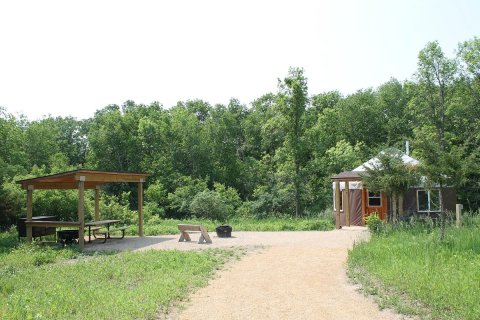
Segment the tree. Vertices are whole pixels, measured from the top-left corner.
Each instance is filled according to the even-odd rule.
[[[444,53],[437,42],[430,42],[426,46],[419,54],[418,59],[418,70],[416,75],[418,83],[415,99],[413,101],[415,104],[416,113],[424,127],[416,131],[416,145],[421,147],[418,152],[422,155],[422,171],[430,184],[438,184],[440,191],[441,228],[440,239],[444,239],[446,214],[444,208],[442,196],[443,189],[447,184],[449,178],[447,173],[449,169],[444,165],[450,162],[450,145],[446,133],[449,124],[448,109],[452,103],[454,90],[455,76],[457,72],[457,65],[455,61],[445,57]]]
[[[376,102],[380,111],[379,115],[382,119],[384,130],[386,137],[386,144],[392,146],[394,145],[399,147],[403,144],[406,138],[411,138],[413,135],[411,116],[407,112],[408,98],[408,94],[401,83],[395,79],[391,79],[391,80],[381,85],[376,91]]]
[[[309,102],[308,95],[307,79],[304,76],[303,69],[295,68],[290,68],[288,75],[283,81],[279,81],[279,89],[278,102],[281,111],[286,120],[285,124],[287,136],[285,142],[285,147],[292,158],[294,167],[293,180],[294,191],[295,217],[303,215],[303,209],[301,201],[301,190],[303,179],[301,175],[301,171],[306,161],[305,160],[304,148],[302,139],[304,134],[304,113]]]
[[[362,176],[363,183],[373,192],[385,192],[390,200],[391,206],[391,213],[392,220],[395,224],[399,215],[397,210],[401,207],[400,202],[403,198],[403,194],[410,186],[415,185],[418,180],[415,168],[404,164],[402,160],[402,154],[399,150],[392,148],[388,148],[380,153],[377,157],[378,161],[370,167],[366,166],[367,173]],[[398,212],[401,214],[404,212]]]
[[[49,167],[49,159],[50,155],[60,152],[59,140],[58,138],[60,133],[55,121],[53,118],[49,117],[41,120],[29,123],[25,133],[25,148],[27,156],[30,161],[30,166],[44,166]]]
[[[466,208],[473,211],[480,206],[480,103],[480,38],[476,37],[472,39],[459,44],[458,52],[457,56],[459,60],[461,68],[461,76],[457,86],[456,97],[457,102],[452,109],[452,116],[454,124],[455,136],[455,144],[462,145],[465,149],[465,153],[471,165],[466,173],[465,187],[459,188],[459,195]]]

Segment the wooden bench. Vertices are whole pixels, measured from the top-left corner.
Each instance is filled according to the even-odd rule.
[[[102,243],[105,243],[107,239],[123,239],[125,235],[125,230],[129,228],[126,226],[122,226],[124,227],[120,227],[112,229],[100,231],[97,230],[94,234],[94,236],[97,235],[103,235],[104,237],[104,242]],[[110,234],[117,231],[121,231],[122,232],[122,236],[120,237],[112,237]]]
[[[179,237],[179,242],[187,241],[191,241],[190,235],[189,235],[187,231],[192,231],[201,232],[200,237],[198,243],[200,244],[204,242],[208,243],[212,243],[212,241],[208,233],[206,228],[201,225],[183,224],[178,224],[178,229],[180,230],[181,234],[180,239]]]

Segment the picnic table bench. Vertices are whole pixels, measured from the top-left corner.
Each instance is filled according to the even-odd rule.
[[[123,239],[125,235],[125,230],[129,228],[126,226],[122,226],[124,227],[113,228],[115,229],[110,229],[99,231],[94,232],[94,236],[99,234],[104,236],[104,242],[102,243],[105,243],[107,239]],[[111,233],[121,231],[122,233],[121,237],[113,237],[112,238]]]
[[[206,228],[202,225],[186,224],[178,224],[178,229],[180,230],[181,234],[180,239],[179,237],[179,242],[187,241],[191,241],[190,234],[189,236],[188,231],[201,232],[200,237],[198,243],[200,244],[204,242],[208,243],[212,243],[212,241],[208,233]]]

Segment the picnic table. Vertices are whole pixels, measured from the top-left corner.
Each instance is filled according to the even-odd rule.
[[[115,231],[122,231],[122,238],[124,237],[126,228],[128,227],[121,227],[113,229],[110,229],[110,226],[119,222],[121,221],[119,220],[100,220],[98,221],[93,221],[85,223],[85,226],[88,227],[88,242],[91,243],[91,239],[92,231],[93,229],[93,234],[96,239],[95,233],[96,234],[103,234],[104,236],[104,241],[105,243],[107,239],[112,239],[113,237],[109,234]],[[100,226],[104,226],[106,227],[106,231],[97,231],[102,227]]]

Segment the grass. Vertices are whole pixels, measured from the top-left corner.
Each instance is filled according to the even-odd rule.
[[[204,286],[215,271],[230,257],[236,257],[239,252],[231,250],[210,250],[191,252],[165,251],[90,253],[81,253],[75,245],[64,248],[22,243],[18,241],[17,232],[13,229],[7,232],[0,233],[0,319],[83,319],[87,318],[110,319],[155,319],[166,313],[196,287]],[[234,219],[227,222],[236,231],[330,230],[334,227],[330,219],[312,218],[298,218]],[[163,220],[145,225],[145,235],[178,234],[177,224],[182,223],[203,224],[210,230],[223,223],[215,221],[192,219],[185,220]],[[135,234],[138,226],[130,226],[130,234]]]
[[[159,315],[167,313],[171,307],[195,287],[204,286],[215,270],[221,266],[227,258],[237,254],[231,250],[212,250],[192,252],[166,251],[127,252],[103,254],[82,254],[74,247],[60,248],[17,243],[15,232],[0,233],[0,319],[84,319],[88,318],[105,319],[156,319]]]
[[[369,242],[361,243],[355,246],[349,253],[348,268],[350,277],[361,284],[367,292],[375,295],[381,306],[386,307],[392,307],[403,313],[417,315],[422,318],[443,319],[480,319],[480,217],[467,220],[463,228],[448,227],[444,241],[439,241],[438,229],[428,224],[417,224],[395,228],[372,238]]]
[[[170,219],[161,220],[154,223],[146,223],[144,229],[145,235],[178,234],[178,230],[177,225],[182,223],[189,224],[202,224],[210,231],[214,231],[216,227],[222,224],[226,224],[231,225],[234,231],[312,231],[316,230],[318,231],[331,230],[335,227],[332,221],[324,218],[323,219],[313,218],[266,218],[262,219],[246,218],[235,218],[223,223],[216,221],[201,219],[186,219],[182,220]],[[137,234],[138,230],[138,226],[131,226],[128,231],[129,236]]]

